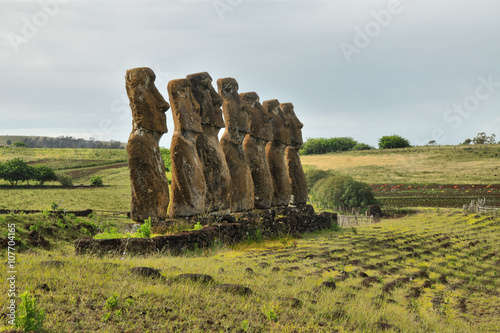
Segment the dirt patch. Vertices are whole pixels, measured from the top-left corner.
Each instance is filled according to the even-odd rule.
[[[64,173],[74,178],[82,178],[103,170],[113,169],[120,168],[128,167],[128,162],[124,162],[122,163],[112,164],[100,166],[90,167],[82,169],[77,169],[70,171]]]

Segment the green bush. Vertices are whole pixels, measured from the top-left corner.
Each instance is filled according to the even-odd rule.
[[[334,174],[332,171],[316,169],[317,168],[306,168],[305,171],[305,175],[308,188],[308,189],[312,189],[317,182],[322,179],[332,175]]]
[[[398,135],[392,135],[390,136],[384,136],[378,139],[379,148],[382,149],[387,149],[402,148],[411,147],[411,146],[408,140]]]
[[[61,185],[66,186],[72,186],[73,184],[73,179],[71,176],[64,174],[61,174],[57,175],[58,180],[56,181],[60,182]]]
[[[40,332],[43,328],[43,322],[45,318],[45,311],[42,309],[38,309],[36,303],[36,299],[33,297],[26,291],[20,295],[21,300],[21,304],[19,306],[19,311],[16,318],[15,323],[15,327],[21,329],[25,332],[35,331],[36,332]]]
[[[18,141],[19,142],[14,142],[12,145],[15,147],[27,147],[26,143]]]
[[[165,148],[161,147],[163,148],[160,148],[160,151],[163,161],[165,165],[166,172],[170,172],[171,170],[171,156],[170,149]]]
[[[353,149],[358,143],[357,141],[350,137],[336,137],[327,139],[325,138],[308,138],[306,142],[303,144],[303,148],[299,151],[302,155],[315,154],[323,154],[332,152],[343,151],[348,151]]]
[[[149,219],[146,219],[137,232],[138,236],[142,238],[150,238],[151,234],[151,218],[147,218]]]
[[[367,144],[362,143],[358,143],[357,145],[353,147],[353,150],[370,150],[375,149],[375,148]]]
[[[57,181],[58,179],[57,175],[55,173],[50,167],[42,165],[38,165],[34,167],[33,166],[33,170],[32,179],[39,182],[39,185],[43,186],[45,182],[50,181]]]
[[[313,200],[318,202],[321,206],[329,208],[339,208],[342,210],[347,210],[356,207],[366,207],[377,202],[371,189],[364,183],[356,181],[350,176],[338,174],[335,174],[319,180],[311,190],[310,192]]]
[[[101,177],[99,176],[93,176],[90,181],[90,184],[93,186],[103,186],[103,181]]]

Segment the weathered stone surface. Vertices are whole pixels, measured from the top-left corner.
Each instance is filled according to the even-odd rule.
[[[217,80],[218,90],[223,101],[222,106],[226,128],[224,133],[221,139],[221,143],[231,177],[231,212],[242,212],[254,209],[254,187],[250,167],[247,158],[243,149],[243,141],[245,137],[249,132],[248,113],[238,94],[238,85],[235,79],[231,78],[225,78]]]
[[[220,284],[222,285],[218,285],[214,288],[227,292],[229,292],[234,294],[243,295],[251,295],[253,291],[249,288],[241,285],[233,284]]]
[[[266,154],[273,181],[273,191],[272,206],[279,207],[287,206],[289,204],[291,197],[291,187],[284,155],[286,147],[291,144],[290,136],[290,132],[288,128],[288,124],[285,119],[278,100],[268,100],[263,103],[263,106],[272,117],[272,126],[273,140],[266,145]]]
[[[224,223],[208,226],[202,229],[173,235],[159,236],[148,239],[81,239],[75,240],[75,254],[101,254],[112,255],[117,254],[121,255],[124,251],[129,255],[146,255],[154,253],[169,253],[178,254],[186,251],[210,247],[214,244],[230,244],[242,241],[254,236],[258,229],[266,239],[286,234],[294,236],[307,232],[328,229],[336,220],[336,214],[330,213],[322,213],[318,215],[297,215],[275,218],[271,216],[252,219],[243,219],[235,223]]]
[[[205,209],[206,187],[205,179],[203,171],[203,167],[196,148],[196,140],[202,131],[201,120],[199,113],[200,107],[192,93],[190,84],[187,79],[180,79],[170,81],[167,88],[172,109],[174,124],[174,132],[171,144],[172,173],[170,215],[172,217],[181,217],[198,215],[203,213]]]
[[[254,92],[240,94],[241,101],[248,111],[249,119],[250,135],[246,135],[243,143],[243,147],[249,163],[254,187],[254,204],[256,209],[266,209],[271,208],[273,191],[273,182],[265,151],[267,143],[272,140],[272,118],[259,102],[259,96]]]
[[[301,130],[303,125],[299,120],[294,111],[293,103],[283,103],[279,105],[282,110],[285,120],[289,124],[290,134],[290,140],[291,144],[286,147],[285,154],[285,159],[287,167],[288,175],[291,187],[291,196],[290,205],[302,205],[307,203],[308,195],[308,191],[306,179],[300,159],[299,151],[303,143],[302,132]]]
[[[161,278],[162,276],[159,270],[153,268],[147,267],[135,267],[130,270],[133,275],[141,276],[145,277],[156,278]]]
[[[154,72],[148,68],[137,68],[126,71],[126,89],[132,111],[133,121],[133,128],[128,141],[127,150],[129,157],[129,164],[132,194],[131,211],[131,218],[136,221],[143,221],[150,217],[154,220],[162,220],[168,218],[169,192],[164,163],[160,154],[159,141],[163,134],[167,132],[165,112],[169,109],[169,105],[158,91],[154,84],[155,78]]]
[[[203,167],[206,185],[207,189],[205,202],[206,210],[210,212],[228,213],[230,205],[231,178],[223,150],[218,138],[218,134],[221,128],[225,126],[221,111],[222,99],[212,86],[212,79],[208,73],[203,72],[189,75],[187,77],[191,85],[192,92],[195,99],[200,106],[200,115],[202,128],[202,132],[198,137],[196,141],[196,148]]]

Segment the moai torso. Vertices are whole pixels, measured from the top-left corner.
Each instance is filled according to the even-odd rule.
[[[273,140],[266,145],[266,154],[273,181],[273,193],[272,206],[277,207],[287,206],[289,204],[291,197],[291,188],[284,156],[286,147],[290,144],[290,131],[288,127],[288,123],[284,117],[282,110],[280,108],[278,100],[268,100],[263,103],[263,106],[272,117],[272,126]]]
[[[135,221],[143,221],[149,218],[153,220],[165,220],[168,216],[169,197],[168,182],[166,176],[164,163],[161,156],[159,145],[159,141],[163,134],[167,132],[165,112],[169,109],[169,105],[154,85],[155,75],[150,68],[135,68],[126,71],[126,88],[132,112],[133,122],[133,128],[128,141],[127,150],[129,157],[129,164],[132,196],[131,205],[131,218]]]
[[[254,189],[252,177],[248,161],[242,146],[245,136],[249,133],[248,114],[238,94],[238,83],[232,78],[224,78],[217,81],[219,95],[222,97],[222,108],[224,113],[225,127],[225,131],[221,139],[221,143],[231,177],[231,212],[242,212],[254,209]]]
[[[308,191],[306,179],[300,159],[299,151],[303,143],[302,132],[301,130],[303,125],[297,117],[294,111],[293,103],[283,103],[279,105],[283,112],[284,117],[289,124],[290,134],[290,145],[288,145],[285,151],[285,157],[291,189],[291,195],[292,193],[290,204],[295,205],[304,205],[307,203]]]
[[[212,85],[212,79],[208,73],[204,72],[188,75],[187,78],[190,83],[192,92],[195,99],[200,106],[199,112],[201,121],[202,131],[196,141],[196,148],[203,167],[207,190],[205,206],[209,212],[220,212],[221,214],[229,212],[231,188],[231,178],[228,166],[218,136],[219,130],[225,126],[221,109],[222,99],[215,90]]]
[[[273,194],[273,181],[266,155],[266,144],[272,140],[272,117],[263,107],[259,101],[259,96],[254,92],[240,94],[241,100],[248,112],[250,133],[244,138],[243,147],[249,163],[254,186],[255,208],[260,209],[267,209],[271,207]]]
[[[199,215],[205,212],[206,187],[202,164],[196,149],[196,141],[198,137],[202,132],[201,121],[199,113],[200,106],[196,101],[192,93],[189,81],[186,79],[173,80],[168,83],[168,90],[174,123],[174,132],[171,144],[172,175],[171,188],[170,217],[183,217]]]

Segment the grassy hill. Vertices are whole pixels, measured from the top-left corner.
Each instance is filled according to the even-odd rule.
[[[495,184],[500,183],[500,145],[475,145],[471,146],[439,146],[435,147],[429,146],[402,149],[357,151],[345,152],[321,155],[310,155],[300,156],[304,166],[311,166],[326,170],[333,170],[349,174],[357,180],[369,183],[376,183],[380,184],[391,183],[448,184]]]

